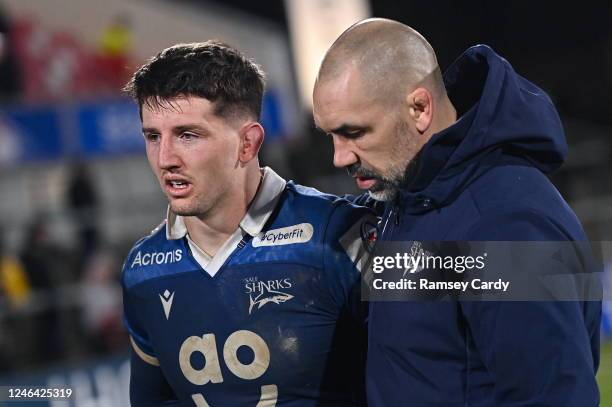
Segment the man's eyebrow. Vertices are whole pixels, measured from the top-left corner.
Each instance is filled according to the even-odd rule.
[[[315,129],[323,133],[328,134],[334,134],[332,133],[341,134],[345,134],[353,132],[360,130],[364,130],[365,129],[361,126],[348,124],[344,123],[338,127],[327,131],[315,124]]]
[[[365,127],[356,125],[348,124],[344,123],[338,127],[330,130],[329,133],[336,134],[344,135],[357,131],[364,130],[364,128]]]
[[[186,131],[195,130],[203,131],[203,132],[207,131],[207,128],[198,124],[184,124],[186,125],[181,125],[173,127],[172,130],[175,133],[181,133]],[[147,127],[143,127],[142,130],[143,133],[157,133],[161,132],[158,129],[154,128]]]
[[[191,131],[195,130],[197,131],[206,132],[207,128],[199,124],[187,124],[176,126],[172,128],[173,132],[178,134],[187,131]]]
[[[143,134],[154,133],[158,133],[159,131],[157,129],[153,128],[144,127],[142,128],[142,132]]]

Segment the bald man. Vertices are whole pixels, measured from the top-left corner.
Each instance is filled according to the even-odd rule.
[[[486,45],[471,47],[448,68],[443,79],[433,48],[418,32],[400,23],[382,19],[369,19],[353,25],[338,38],[324,57],[313,92],[315,124],[333,141],[335,167],[346,168],[359,187],[386,204],[379,241],[586,241],[586,237],[577,218],[546,176],[563,164],[567,148],[560,118],[546,93],[517,74],[507,62]],[[601,301],[558,301],[452,301],[370,302],[367,390],[369,406],[598,406],[599,398],[595,375],[599,361],[599,331]],[[581,259],[590,253],[570,252],[569,272],[581,272]]]

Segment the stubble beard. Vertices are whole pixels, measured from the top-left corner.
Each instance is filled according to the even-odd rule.
[[[378,201],[390,201],[394,199],[402,188],[408,184],[412,172],[412,168],[415,164],[414,160],[416,145],[414,138],[409,132],[408,127],[401,119],[396,125],[395,149],[393,149],[389,160],[391,164],[385,172],[380,174],[375,174],[378,180],[373,189],[368,191],[369,195],[374,199]],[[406,156],[407,151],[411,157],[407,160]]]
[[[370,190],[368,190],[368,194],[374,199],[378,201],[391,201],[396,197],[401,187],[403,179],[403,175],[398,175],[404,172],[395,165],[387,171],[387,176],[377,176],[378,180],[375,186]]]
[[[170,201],[170,205],[172,212],[183,217],[188,216],[198,216],[203,212],[193,204],[189,203],[181,203]]]
[[[200,195],[195,195],[193,196],[176,200],[173,200],[168,197],[170,207],[173,213],[184,217],[188,216],[201,217],[205,216],[210,209],[209,205],[208,205]]]

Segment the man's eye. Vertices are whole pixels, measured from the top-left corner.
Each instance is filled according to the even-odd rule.
[[[196,134],[189,132],[185,132],[180,135],[180,138],[184,140],[189,141],[198,137]]]
[[[143,135],[146,141],[151,142],[155,142],[159,139],[159,135],[154,133],[148,133]]]
[[[356,138],[361,137],[364,133],[364,131],[362,130],[356,130],[348,132],[345,133],[345,137],[353,139]]]

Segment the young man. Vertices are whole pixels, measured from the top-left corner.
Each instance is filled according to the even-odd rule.
[[[358,264],[370,212],[338,198],[286,181],[269,168],[260,168],[257,155],[264,138],[264,128],[258,123],[264,88],[263,72],[236,50],[219,42],[176,45],[160,52],[136,72],[126,89],[139,104],[148,160],[169,202],[167,220],[132,249],[125,263],[122,278],[126,323],[133,349],[130,393],[133,406],[146,406],[176,404],[201,406],[290,406],[355,405],[358,400],[362,357],[365,353],[359,334],[364,331],[364,314],[360,306]]]
[[[387,201],[379,241],[530,241],[586,241],[586,236],[574,214],[545,175],[562,165],[567,149],[559,116],[545,92],[515,73],[509,63],[486,46],[470,47],[446,72],[443,80],[433,49],[418,32],[393,20],[371,19],[352,26],[336,40],[324,58],[314,90],[314,116],[317,125],[333,140],[335,166],[347,168],[358,184],[376,199]],[[368,406],[597,406],[599,397],[595,376],[599,358],[599,331],[601,301],[506,301],[380,302],[370,304],[367,379]],[[557,272],[582,273],[589,254],[566,244],[568,261]]]

